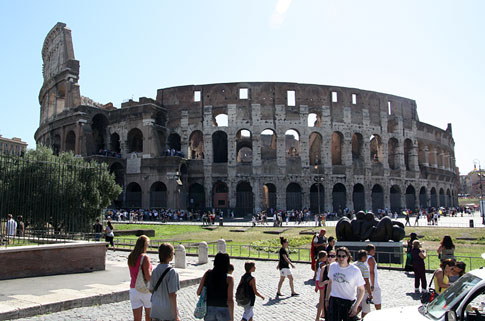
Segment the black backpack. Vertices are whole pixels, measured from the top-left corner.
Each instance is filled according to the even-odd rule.
[[[236,290],[236,296],[235,294],[236,302],[239,306],[245,306],[249,304],[251,300],[250,295],[250,287],[249,283],[252,278],[245,280],[243,275],[241,279],[239,284]]]

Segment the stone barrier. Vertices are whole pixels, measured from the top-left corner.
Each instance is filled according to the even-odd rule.
[[[180,244],[176,246],[175,251],[175,268],[180,268],[185,269],[186,267],[186,250],[184,246],[185,245]]]
[[[223,239],[219,239],[217,242],[217,252],[226,253],[226,241]]]
[[[204,264],[208,263],[208,244],[205,242],[200,242],[198,248],[198,263],[200,264]]]

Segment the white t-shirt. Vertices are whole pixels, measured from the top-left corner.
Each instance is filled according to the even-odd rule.
[[[374,285],[373,283],[374,288],[380,288],[378,280],[378,269],[377,262],[375,262],[374,273]],[[367,259],[366,264],[369,269],[369,273],[370,272],[369,259],[373,257],[370,255],[368,255]],[[369,281],[371,284],[371,278],[369,275]],[[372,287],[372,284],[371,285]]]
[[[356,293],[357,287],[362,286],[365,284],[362,274],[359,268],[352,264],[344,268],[340,267],[339,263],[333,262],[329,267],[328,277],[332,281],[331,290],[331,296],[336,297],[343,299],[350,300],[356,300]]]
[[[11,219],[9,219],[6,224],[6,231],[8,236],[15,236],[16,234],[17,224],[15,220]]]

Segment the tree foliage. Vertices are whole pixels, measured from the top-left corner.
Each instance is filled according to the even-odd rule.
[[[57,231],[70,232],[89,231],[91,223],[99,216],[102,209],[107,207],[122,191],[121,187],[115,183],[114,175],[109,173],[107,165],[103,163],[90,162],[74,156],[71,152],[53,155],[51,149],[42,146],[34,150],[27,151],[23,157],[1,156],[0,161],[0,212],[3,218],[9,213],[17,217],[22,215],[26,223],[37,229],[52,227]]]

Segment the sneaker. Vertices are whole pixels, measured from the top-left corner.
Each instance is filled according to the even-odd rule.
[[[419,288],[415,288],[415,293],[420,293]]]

